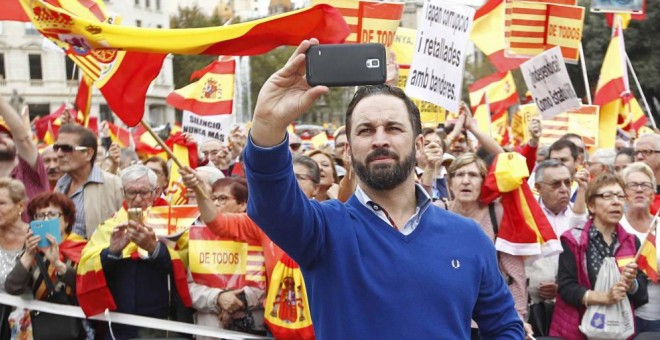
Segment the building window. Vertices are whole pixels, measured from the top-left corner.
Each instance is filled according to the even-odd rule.
[[[30,79],[33,80],[41,80],[43,79],[42,70],[41,55],[37,54],[30,54],[28,55],[29,61],[29,65]]]
[[[6,74],[4,58],[4,54],[0,53],[0,80],[5,80],[6,78]]]
[[[75,63],[69,58],[65,56],[66,73],[66,77],[67,81],[77,81],[79,78],[79,69]]]
[[[158,24],[155,26],[159,29],[162,29],[164,27],[162,25]]]
[[[142,27],[142,21],[140,20],[136,20],[136,26],[138,27]]]
[[[150,8],[150,0],[145,0],[145,8]]]
[[[155,2],[156,10],[160,10],[161,8],[161,1],[159,0],[155,0]]]
[[[114,117],[112,113],[112,112],[107,104],[100,104],[99,109],[99,122],[107,121],[111,123],[114,123]]]
[[[50,108],[50,104],[48,103],[27,103],[28,106],[30,119],[33,119],[37,117],[43,117],[50,114],[51,113]]]
[[[38,35],[39,33],[36,28],[32,23],[24,23],[25,30],[25,34],[28,35]]]
[[[135,6],[138,7],[140,5],[139,0],[135,0],[134,3]]]

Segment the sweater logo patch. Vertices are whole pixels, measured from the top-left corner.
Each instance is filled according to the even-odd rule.
[[[457,259],[453,259],[451,262],[452,267],[455,269],[459,269],[461,265],[459,260]]]

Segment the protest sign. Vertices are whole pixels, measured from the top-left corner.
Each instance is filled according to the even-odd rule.
[[[465,51],[471,29],[472,22],[475,10],[472,8],[438,0],[430,0],[425,3],[416,39],[414,56],[405,90],[409,96],[429,101],[451,111],[458,111],[461,94],[464,66],[466,57]]]
[[[575,133],[581,135],[585,143],[588,148],[593,148],[598,146],[599,129],[599,106],[593,105],[582,105],[578,108],[569,110],[553,117],[548,119],[542,119],[543,132],[540,141],[540,145],[550,145],[567,133]],[[531,137],[527,128],[532,119],[539,115],[538,110],[535,104],[520,105],[520,111],[523,120],[524,134],[524,140],[528,141]]]
[[[397,87],[404,90],[409,73],[415,49],[415,40],[417,31],[414,29],[399,27],[396,32],[391,49],[395,56],[398,66],[398,76]],[[421,100],[415,98],[411,98],[419,110],[422,124],[425,127],[431,127],[436,128],[438,124],[444,122],[445,118],[445,110],[441,107],[437,105]]]
[[[213,138],[223,142],[227,140],[233,121],[232,115],[199,116],[188,111],[184,111],[182,121],[182,132],[192,134],[196,141],[200,143],[209,138]]]
[[[530,91],[539,110],[544,119],[550,118],[558,114],[580,106],[580,100],[577,96],[574,90],[566,69],[562,56],[561,51],[559,47],[555,47],[529,60],[521,65],[521,71],[527,86]]]

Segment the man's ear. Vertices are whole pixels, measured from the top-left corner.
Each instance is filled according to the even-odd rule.
[[[422,134],[419,134],[415,139],[415,143],[416,151],[423,152],[424,148],[424,138]]]

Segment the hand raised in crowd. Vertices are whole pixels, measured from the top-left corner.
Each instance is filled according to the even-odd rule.
[[[575,177],[576,182],[577,181],[578,185],[578,189],[586,192],[586,190],[590,180],[590,174],[588,169],[586,168],[581,168],[576,172]]]
[[[329,91],[328,87],[320,86],[310,87],[305,78],[305,53],[311,45],[320,44],[316,38],[302,41],[284,67],[272,75],[264,84],[260,91],[255,108],[253,124],[251,132],[252,139],[257,145],[266,146],[272,146],[280,143],[289,124],[309,109],[318,98]]]
[[[197,193],[205,191],[203,186],[207,184],[202,181],[199,177],[196,171],[191,168],[186,166],[186,167],[177,169],[181,175],[181,178],[183,183],[188,189],[192,189]]]
[[[464,123],[463,128],[469,131],[477,127],[477,121],[473,118],[472,113],[468,105],[463,101],[461,101],[459,105],[459,115],[464,116]]]
[[[100,133],[100,137],[104,138],[105,137],[110,137],[110,135],[111,135],[108,121],[104,120],[105,121],[101,122],[100,129],[99,128]]]
[[[193,135],[189,133],[182,133],[182,135],[187,143],[195,143],[195,139]]]
[[[542,133],[542,123],[540,115],[533,118],[528,125],[528,129],[531,137],[530,141],[530,145],[533,146],[537,146],[540,140]]]
[[[122,224],[115,227],[111,234],[111,236],[109,248],[109,252],[113,254],[117,255],[121,254],[122,250],[127,246],[130,241],[129,237],[128,237],[127,233],[128,223]]]
[[[112,143],[108,151],[108,154],[113,164],[119,165],[120,161],[121,153],[121,149],[118,143]]]
[[[442,162],[443,156],[443,151],[439,144],[435,142],[432,142],[425,146],[424,147],[424,155],[426,159],[427,169],[437,169]]]
[[[25,250],[23,254],[20,259],[21,262],[25,269],[29,269],[33,262],[37,252],[37,247],[40,240],[40,236],[33,234],[32,230],[29,230],[26,236],[25,246]]]
[[[129,240],[136,244],[139,247],[146,250],[151,254],[155,251],[158,241],[156,237],[155,233],[151,227],[142,224],[135,221],[128,221],[127,234]]]

